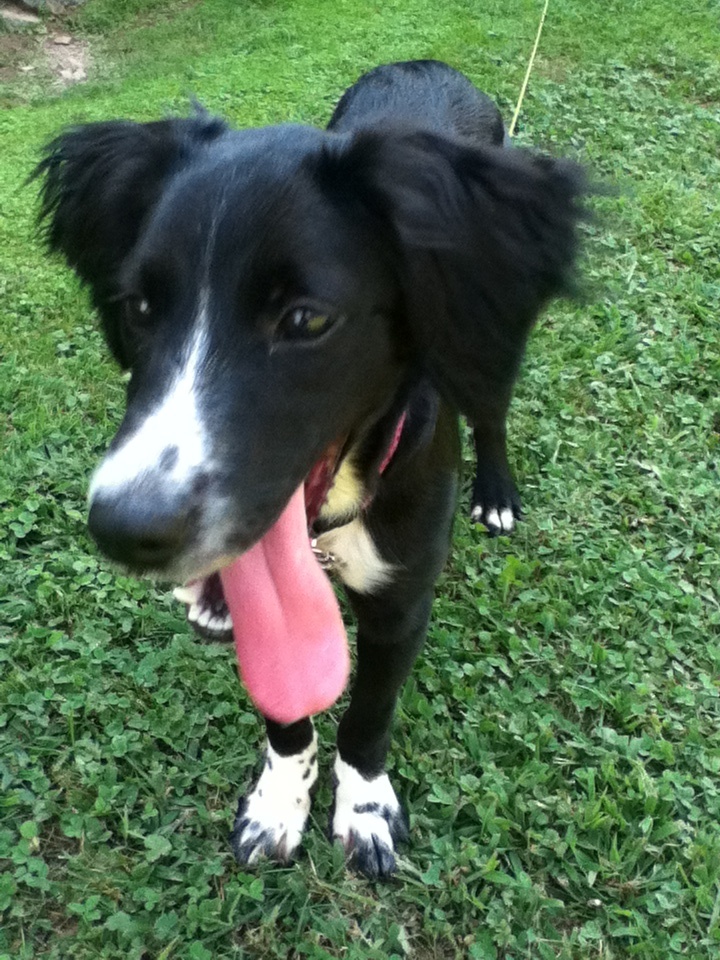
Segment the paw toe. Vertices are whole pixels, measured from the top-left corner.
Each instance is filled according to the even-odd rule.
[[[493,504],[474,502],[471,509],[470,517],[472,522],[478,524],[483,524],[486,528],[489,536],[496,536],[512,532],[517,522],[521,517],[521,510],[519,504],[497,503]]]
[[[245,865],[255,863],[263,855],[267,856],[273,843],[268,831],[263,831],[257,822],[244,818],[236,820],[230,836],[230,842],[233,853],[238,864]]]
[[[290,837],[290,832],[282,823],[276,828],[263,826],[260,822],[238,814],[230,838],[231,847],[236,860],[240,865],[253,865],[263,857],[277,862],[286,863],[292,858],[299,845],[301,837],[299,831],[294,839]],[[241,800],[241,805],[246,801]]]
[[[484,524],[490,536],[510,533],[514,528],[517,521],[521,519],[522,510],[520,497],[512,477],[507,473],[479,460],[472,493],[470,516],[473,522]]]
[[[396,871],[395,846],[408,838],[407,820],[386,773],[367,780],[355,769],[338,757],[335,766],[336,786],[334,810],[331,823],[331,835],[343,845],[351,868],[371,879],[386,879]]]
[[[393,847],[374,833],[368,838],[352,832],[346,843],[346,851],[350,866],[366,877],[373,879],[384,879],[393,875],[396,870],[396,861]]]
[[[485,513],[485,524],[488,530],[492,534],[496,534],[500,533],[502,529],[500,515],[497,509],[493,507]]]

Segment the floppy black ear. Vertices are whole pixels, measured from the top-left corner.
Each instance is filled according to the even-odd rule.
[[[50,250],[62,253],[81,279],[90,286],[95,304],[102,316],[111,347],[118,356],[119,345],[115,342],[113,318],[117,279],[123,263],[137,241],[143,224],[159,197],[168,177],[202,144],[220,135],[226,128],[221,121],[199,112],[195,117],[146,123],[119,121],[93,123],[68,129],[48,144],[31,178],[41,178],[41,208],[39,217]]]
[[[326,169],[342,175],[343,192],[358,189],[363,201],[385,220],[395,239],[405,297],[408,331],[421,360],[443,394],[474,422],[486,422],[493,413],[502,421],[530,328],[547,300],[569,290],[577,247],[577,225],[583,214],[581,199],[588,189],[582,169],[573,163],[536,156],[521,150],[477,146],[431,133],[364,132],[326,162]]]

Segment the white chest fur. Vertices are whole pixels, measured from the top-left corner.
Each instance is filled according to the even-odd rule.
[[[362,518],[357,516],[351,522],[321,534],[316,540],[317,549],[334,557],[332,568],[346,585],[359,593],[371,593],[388,583],[392,577],[394,569],[393,565],[382,558]]]

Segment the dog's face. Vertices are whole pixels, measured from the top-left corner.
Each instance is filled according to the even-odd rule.
[[[181,174],[160,197],[122,268],[112,339],[119,344],[121,359],[131,370],[126,418],[92,482],[90,526],[105,552],[132,567],[158,570],[179,580],[213,569],[257,541],[313,466],[330,449],[350,442],[392,398],[402,370],[394,320],[399,297],[383,242],[366,214],[331,203],[312,177],[312,159],[320,144],[320,134],[290,154],[283,149],[284,131],[238,137],[227,157],[209,157]]]
[[[52,143],[41,166],[49,239],[90,286],[113,353],[131,372],[126,416],[91,484],[90,528],[104,552],[127,565],[182,580],[215,570],[263,536],[313,466],[354,441],[387,410],[410,367],[422,367],[460,409],[472,416],[474,407],[512,378],[530,324],[545,299],[559,290],[572,257],[580,182],[576,170],[499,150],[482,150],[429,134],[362,133],[353,138],[297,126],[231,133],[217,121],[201,118],[152,124],[100,123],[70,131]]]

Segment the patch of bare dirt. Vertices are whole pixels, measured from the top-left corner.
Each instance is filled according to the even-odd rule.
[[[87,78],[91,60],[89,44],[84,40],[77,39],[66,33],[61,33],[49,36],[43,44],[42,48],[46,62],[57,86],[66,87],[76,83],[84,82]]]
[[[17,4],[0,2],[0,82],[12,84],[24,79],[42,87],[59,90],[87,80],[92,61],[90,46],[86,40],[72,36],[63,21],[44,20],[23,10]],[[8,29],[2,29],[3,23]]]
[[[19,67],[26,54],[27,44],[27,39],[24,35],[9,33],[0,33],[0,81],[9,81],[16,78],[19,72]]]

